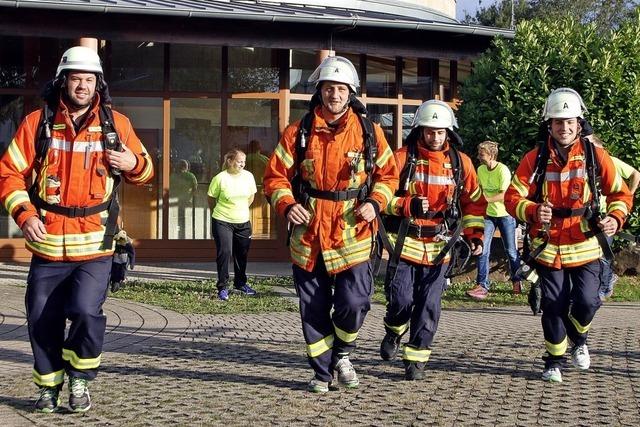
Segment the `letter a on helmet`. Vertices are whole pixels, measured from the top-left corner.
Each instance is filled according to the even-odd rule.
[[[103,71],[98,54],[93,49],[82,46],[75,46],[64,52],[62,56],[56,72],[56,78],[60,77],[61,73],[66,70],[82,71],[103,74]]]
[[[543,111],[543,117],[544,121],[548,121],[550,119],[584,118],[584,114],[587,110],[581,97],[575,90],[568,88],[559,88],[552,91],[549,95],[545,103]]]
[[[457,121],[453,111],[447,103],[439,100],[430,100],[423,103],[418,109],[415,114],[412,125],[413,128],[420,126],[438,129],[448,129],[453,130],[453,127],[458,127]]]
[[[346,58],[340,56],[326,57],[310,76],[308,82],[315,85],[316,89],[322,81],[332,81],[348,85],[352,92],[356,93],[359,86],[359,78],[356,70],[352,63]]]

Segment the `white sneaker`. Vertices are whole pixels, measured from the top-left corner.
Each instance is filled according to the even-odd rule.
[[[571,352],[573,366],[579,369],[584,370],[589,369],[590,365],[590,357],[586,343],[582,345],[574,347]]]
[[[348,388],[355,388],[359,386],[359,381],[355,370],[353,366],[348,357],[349,356],[344,356],[335,364],[335,369],[338,373],[338,382],[344,386]]]
[[[545,381],[553,383],[561,383],[562,381],[562,375],[560,369],[556,367],[552,368],[549,368],[544,370],[542,374],[542,378],[544,382]]]
[[[310,381],[308,384],[307,389],[309,392],[318,393],[325,393],[329,391],[330,382],[326,382],[319,380],[314,376]]]

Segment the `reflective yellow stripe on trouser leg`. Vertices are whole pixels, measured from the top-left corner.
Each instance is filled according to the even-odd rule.
[[[101,360],[101,354],[95,358],[81,358],[72,350],[67,349],[62,349],[62,359],[68,362],[75,368],[81,370],[95,369],[99,367]]]

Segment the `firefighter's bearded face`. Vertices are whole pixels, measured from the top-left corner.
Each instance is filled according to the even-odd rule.
[[[422,134],[422,138],[426,146],[426,148],[432,151],[441,151],[447,139],[447,134],[446,129],[437,128],[423,127]]]
[[[320,90],[323,108],[329,113],[334,116],[340,116],[347,110],[349,101],[350,90],[348,85],[341,83],[330,81],[324,81],[321,85]]]
[[[95,74],[91,73],[71,71],[68,75],[66,81],[66,97],[70,108],[79,110],[90,106],[95,96],[97,83],[97,78]]]
[[[573,118],[563,119],[555,118],[550,121],[549,131],[551,135],[561,146],[566,147],[570,146],[578,137],[581,131],[581,127],[577,118]]]

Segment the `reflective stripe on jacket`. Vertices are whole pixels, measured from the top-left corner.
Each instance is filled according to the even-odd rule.
[[[359,203],[356,199],[337,201],[311,198],[306,209],[312,214],[309,225],[295,225],[290,242],[292,262],[307,271],[313,271],[317,257],[321,253],[328,272],[334,274],[369,259],[372,246],[372,233],[376,222],[369,224],[356,216],[354,212]],[[317,190],[338,191],[357,188],[366,181],[363,129],[358,117],[350,108],[340,120],[336,127],[329,127],[321,114],[321,107],[316,107],[304,160],[301,164],[303,179]],[[295,147],[300,121],[287,127],[266,168],[264,180],[264,190],[277,213],[283,216],[289,207],[296,203],[292,191],[291,180],[296,173]],[[380,127],[374,123],[377,147],[377,156],[372,174],[372,188],[369,195],[383,210],[397,189],[398,173],[392,152]]]
[[[547,143],[550,152],[542,192],[542,201],[549,201],[555,209],[578,209],[590,204],[592,195],[588,180],[584,148],[580,141],[576,140],[569,149],[566,165],[562,166],[550,139]],[[571,216],[566,218],[552,217],[549,233],[549,241],[546,247],[536,259],[539,263],[557,269],[582,265],[604,256],[596,237],[586,237],[584,233],[590,230],[587,220],[582,216]],[[534,149],[525,154],[512,179],[511,184],[505,195],[505,204],[510,214],[520,220],[531,223],[530,235],[532,239],[531,250],[534,251],[543,241],[541,237],[542,223],[535,221],[538,204],[531,200],[536,192],[536,186],[532,179],[538,149]],[[594,146],[594,154],[600,166],[601,193],[606,196],[607,214],[615,218],[621,228],[632,206],[632,196],[622,177],[618,174],[609,154],[604,149]]]
[[[393,198],[391,203],[387,206],[386,213],[398,216],[409,216],[409,207],[412,197],[420,196],[426,197],[429,202],[429,211],[445,211],[454,194],[455,183],[449,151],[449,145],[447,141],[441,151],[432,151],[419,144],[415,175],[409,185],[407,196]],[[487,204],[480,188],[475,169],[470,158],[465,154],[458,151],[463,170],[462,182],[464,188],[460,195],[460,202],[464,236],[468,239],[475,238],[483,240],[484,216]],[[437,241],[432,237],[412,237],[408,235],[405,239],[401,258],[414,263],[426,265],[432,265],[433,260],[447,243],[442,240]],[[421,226],[437,226],[443,223],[444,219],[440,216],[432,219],[418,219],[412,218],[412,223]],[[403,147],[395,152],[396,163],[401,171],[408,159],[408,147]],[[396,234],[390,232],[390,240],[395,244]],[[448,253],[442,262],[448,262],[449,257]]]
[[[41,164],[38,182],[39,195],[43,200],[69,207],[92,207],[110,199],[114,184],[103,148],[101,127],[99,115],[99,96],[97,95],[80,131],[76,133],[66,107],[61,99],[53,122],[51,146]],[[51,212],[41,211],[41,215],[47,231],[45,242],[26,242],[27,249],[40,257],[55,261],[76,261],[92,259],[113,253],[113,248],[102,248],[107,211],[85,217],[71,218]],[[38,216],[38,211],[29,199],[28,186],[36,161],[36,142],[42,109],[31,113],[23,120],[7,150],[0,160],[0,200],[20,228],[29,217]],[[115,126],[122,143],[136,155],[137,163],[133,170],[122,175],[126,181],[135,184],[142,184],[153,178],[153,165],[148,153],[134,132],[129,119],[113,110]]]

